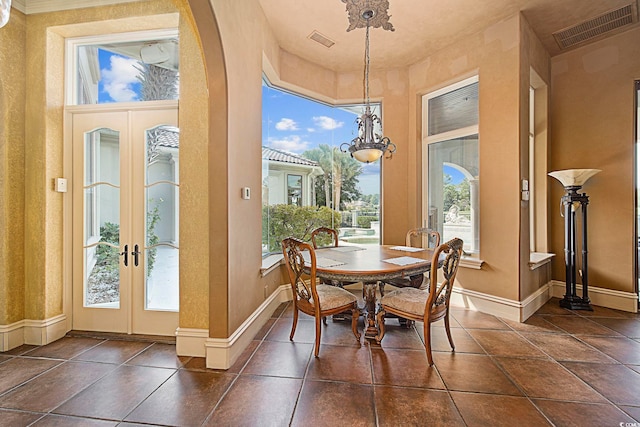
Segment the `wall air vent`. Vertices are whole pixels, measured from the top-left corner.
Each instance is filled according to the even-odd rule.
[[[561,49],[565,49],[573,46],[593,39],[611,31],[637,22],[638,18],[636,3],[634,3],[598,16],[571,27],[552,33]]]
[[[310,39],[318,43],[319,43],[328,48],[332,47],[332,46],[336,43],[318,32],[314,30],[308,37]]]

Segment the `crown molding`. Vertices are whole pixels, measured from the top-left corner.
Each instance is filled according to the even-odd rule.
[[[94,7],[139,1],[140,0],[13,0],[12,6],[23,13],[28,15],[29,14],[44,13],[90,7]]]
[[[13,0],[12,3],[12,7],[16,9],[24,14],[26,14],[26,6],[25,4],[26,0]]]

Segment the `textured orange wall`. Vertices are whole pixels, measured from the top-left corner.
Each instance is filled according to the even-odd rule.
[[[26,17],[21,13],[13,8],[8,24],[0,30],[0,37],[4,40],[0,44],[0,325],[11,324],[24,318],[24,213],[24,199],[25,121],[23,112],[25,108],[25,69]]]
[[[409,197],[404,203],[411,210],[411,223],[419,224],[423,200],[422,176],[421,103],[422,95],[477,74],[479,79],[480,215],[480,258],[485,261],[482,270],[461,268],[456,279],[463,288],[513,300],[518,300],[520,213],[520,133],[519,119],[520,115],[520,15],[515,15],[437,53],[421,62],[410,67],[411,92],[416,95],[409,99],[411,115],[409,124],[412,146],[411,154],[412,162],[409,172]]]
[[[552,58],[550,170],[577,168],[594,168],[603,170],[587,182],[582,190],[589,195],[588,217],[589,285],[634,293],[637,284],[634,275],[634,258],[637,252],[634,237],[635,211],[634,155],[635,97],[634,80],[640,78],[640,28],[626,32]],[[558,204],[563,192],[559,182],[550,177],[550,211],[552,251],[560,255],[554,260],[553,277],[564,281],[564,223],[559,214]]]

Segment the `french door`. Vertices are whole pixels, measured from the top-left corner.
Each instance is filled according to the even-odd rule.
[[[177,127],[177,101],[158,102],[70,108],[68,112],[72,131],[73,180],[72,185],[73,209],[73,314],[72,327],[76,330],[162,335],[173,335],[178,325],[179,177],[179,131]]]

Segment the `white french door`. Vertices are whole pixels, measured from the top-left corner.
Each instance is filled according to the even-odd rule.
[[[179,131],[177,127],[177,101],[159,101],[146,103],[72,107],[67,110],[72,133],[73,261],[73,329],[82,330],[161,335],[173,335],[178,325],[179,180]]]

